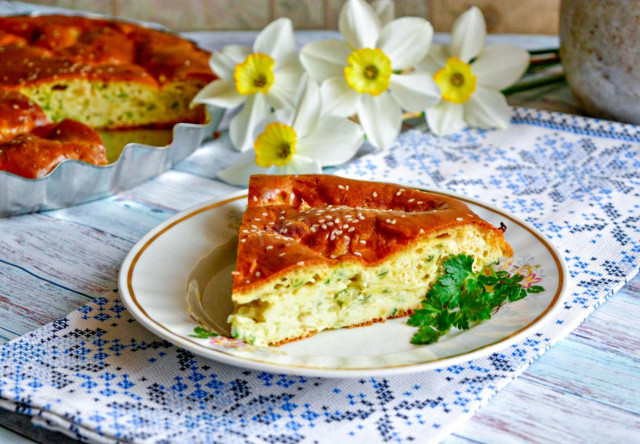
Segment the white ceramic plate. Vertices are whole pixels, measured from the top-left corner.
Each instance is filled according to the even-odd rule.
[[[504,306],[489,320],[479,324],[466,331],[452,331],[433,345],[413,346],[409,341],[416,328],[406,325],[406,317],[364,327],[321,332],[310,338],[278,347],[256,348],[225,336],[196,337],[195,330],[199,325],[190,314],[185,297],[189,282],[200,282],[203,306],[214,320],[225,319],[230,309],[231,272],[234,268],[236,236],[240,218],[246,206],[246,190],[219,200],[209,201],[180,213],[153,229],[136,244],[123,263],[119,278],[120,295],[131,314],[144,326],[159,336],[194,353],[225,363],[269,372],[328,377],[353,377],[406,373],[440,368],[493,353],[534,333],[561,307],[568,279],[567,269],[562,257],[540,232],[524,221],[480,202],[456,195],[445,193],[464,201],[481,217],[497,226],[503,221],[508,227],[505,236],[516,252],[513,258],[502,266],[512,269],[525,266],[526,282],[543,286],[546,291]]]

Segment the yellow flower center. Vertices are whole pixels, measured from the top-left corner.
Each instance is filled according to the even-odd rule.
[[[443,99],[453,103],[460,104],[467,102],[476,88],[476,77],[473,73],[470,65],[454,57],[452,57],[447,60],[446,66],[434,74],[434,80],[441,89]]]
[[[380,49],[363,48],[355,51],[347,58],[347,66],[344,68],[345,72],[345,77],[348,85],[359,93],[367,93],[375,96],[384,92],[388,89],[392,72],[391,62],[387,55]]]
[[[256,155],[255,163],[262,167],[267,168],[271,166],[284,166],[291,160],[294,154],[297,140],[297,135],[294,129],[290,126],[278,122],[274,122],[267,125],[264,132],[259,135],[254,144],[254,148]]]
[[[274,59],[268,55],[259,53],[249,54],[243,62],[236,65],[234,72],[234,76],[236,88],[239,93],[245,95],[251,95],[257,93],[267,93],[270,89],[274,81],[274,77],[273,70],[275,63]]]

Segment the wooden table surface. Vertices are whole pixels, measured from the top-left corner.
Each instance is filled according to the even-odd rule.
[[[213,188],[214,174],[208,174],[203,165],[217,161],[206,146],[172,170],[131,190],[110,198],[64,210],[0,219],[0,343],[10,340],[57,319],[116,286],[119,268],[126,254],[147,231],[177,212],[205,200],[234,191],[234,187]],[[640,278],[636,277],[600,307],[577,329],[538,359],[519,377],[499,393],[460,429],[446,439],[445,443],[482,442],[640,442],[640,286]],[[511,104],[571,113],[580,112],[566,84],[561,82],[509,97]],[[0,427],[0,442],[33,442],[27,436],[40,442],[69,442],[68,437],[28,427],[24,419],[0,410],[0,423],[9,424],[18,434]],[[205,34],[194,34],[209,45]],[[520,37],[524,42],[534,38]]]

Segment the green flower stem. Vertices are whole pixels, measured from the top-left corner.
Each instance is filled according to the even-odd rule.
[[[531,80],[527,80],[519,82],[510,87],[509,87],[501,91],[503,94],[508,95],[541,87],[564,81],[565,77],[563,73],[559,73],[545,76]]]

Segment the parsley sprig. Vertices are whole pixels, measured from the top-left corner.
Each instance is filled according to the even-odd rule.
[[[454,327],[462,330],[469,329],[472,323],[490,319],[494,309],[508,302],[513,302],[524,298],[531,293],[539,293],[545,290],[542,286],[532,286],[525,289],[521,283],[525,277],[519,274],[510,275],[507,271],[496,271],[490,266],[478,273],[473,273],[472,266],[474,260],[472,256],[462,254],[448,258],[443,264],[445,272],[427,293],[422,303],[423,308],[417,310],[408,318],[408,324],[419,328],[410,341],[414,344],[432,344]]]

